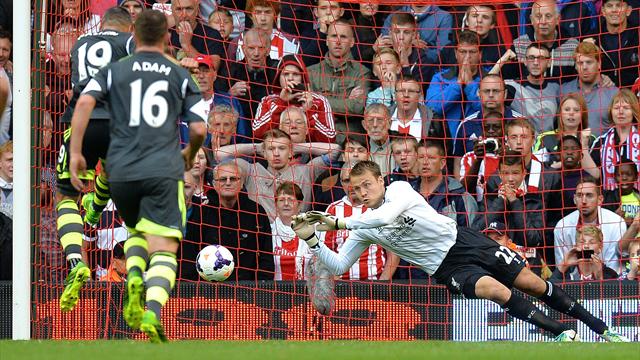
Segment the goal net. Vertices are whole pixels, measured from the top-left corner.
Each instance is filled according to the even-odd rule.
[[[210,107],[207,141],[187,179],[187,230],[178,253],[178,280],[162,316],[170,339],[228,339],[497,340],[541,341],[552,336],[508,315],[492,303],[451,294],[424,271],[379,246],[371,245],[345,274],[330,280],[310,267],[310,252],[289,226],[293,214],[312,209],[347,217],[371,210],[360,204],[348,182],[351,162],[364,159],[376,161],[386,182],[407,181],[435,210],[502,243],[508,254],[519,253],[535,273],[559,283],[588,309],[624,335],[634,338],[640,331],[637,230],[639,213],[640,115],[634,85],[638,76],[638,12],[631,1],[557,0],[557,5],[503,0],[490,2],[438,0],[428,1],[224,0],[116,1],[134,14],[142,7],[164,10],[172,26],[168,56],[195,59],[199,66],[192,70]],[[126,325],[122,316],[125,275],[122,244],[128,235],[113,203],[107,206],[96,229],[86,231],[83,252],[93,274],[74,312],[61,314],[58,305],[68,267],[56,233],[56,163],[67,125],[60,120],[72,95],[70,51],[79,36],[100,31],[101,16],[115,1],[33,1],[34,6],[34,48],[32,122],[34,184],[32,247],[32,337],[39,339],[143,339]],[[214,283],[199,278],[195,258],[203,246],[220,243],[234,254],[236,268],[227,281]],[[335,297],[322,298],[331,310],[327,316],[316,311],[306,283],[335,281]],[[322,240],[336,251],[348,241],[349,231],[323,233]],[[583,324],[572,323],[586,340],[598,340]],[[181,141],[186,142],[185,124],[178,124]],[[575,321],[552,311],[552,317],[568,322]]]

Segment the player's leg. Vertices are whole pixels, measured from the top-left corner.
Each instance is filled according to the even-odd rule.
[[[105,172],[103,169],[95,179],[94,186],[94,192],[85,194],[82,199],[82,205],[85,211],[84,222],[94,227],[99,221],[100,217],[110,198],[110,192],[109,183]],[[104,168],[104,162],[102,162],[102,168]]]
[[[144,288],[143,273],[146,271],[149,258],[148,253],[148,243],[145,237],[134,230],[130,230],[131,235],[124,244],[125,257],[125,261],[127,272],[127,297],[123,309],[123,316],[127,324],[132,328],[138,330],[141,322],[144,311]]]
[[[605,340],[615,342],[623,342],[630,341],[625,337],[609,330],[608,326],[600,319],[595,317],[573,298],[553,283],[545,281],[525,267],[518,275],[512,285],[518,289],[532,296],[536,297],[552,308],[562,313],[566,314],[583,322],[592,330],[603,337]]]
[[[177,238],[170,238],[152,235],[147,235],[149,242],[150,258],[149,269],[147,273],[146,286],[146,303],[147,311],[144,313],[140,329],[147,334],[152,342],[161,342],[166,341],[163,328],[160,321],[161,317],[161,309],[166,303],[175,284],[177,269],[177,263],[176,254],[179,244]]]
[[[176,255],[186,222],[186,211],[183,182],[170,179],[149,179],[144,181],[143,191],[146,193],[141,202],[140,217],[135,229],[145,234],[148,242],[150,258],[146,281],[146,304],[147,308],[141,321],[140,330],[146,333],[152,342],[162,342],[167,340],[161,322],[161,309],[166,303],[175,284],[177,269],[177,262]]]
[[[576,336],[575,332],[566,325],[550,318],[529,301],[513,292],[506,286],[491,276],[481,276],[475,283],[473,295],[466,290],[465,296],[470,297],[475,297],[489,300],[498,304],[509,314],[514,317],[530,323],[536,326],[552,333],[561,341],[573,341]],[[469,282],[465,281],[465,286]],[[469,281],[473,281],[471,277]]]
[[[94,227],[99,221],[102,212],[106,206],[111,196],[109,184],[106,169],[106,158],[110,140],[109,133],[109,122],[101,119],[95,119],[91,121],[92,126],[88,128],[84,138],[88,138],[87,151],[100,161],[100,171],[95,179],[94,186],[94,192],[85,194],[82,199],[82,205],[85,210],[84,222]]]
[[[83,260],[82,256],[83,234],[83,224],[77,201],[80,193],[71,185],[68,167],[68,141],[72,131],[68,128],[64,135],[65,141],[60,149],[56,168],[57,182],[56,204],[57,216],[57,228],[58,238],[63,249],[70,270],[65,281],[65,287],[59,299],[59,304],[61,311],[65,312],[73,310],[78,302],[80,290],[90,277],[90,270]]]
[[[481,298],[491,300],[499,305],[512,316],[533,324],[554,334],[561,341],[572,341],[576,334],[565,325],[548,317],[529,301],[510,290],[516,277],[525,265],[525,260],[511,250],[502,246],[478,232],[465,228],[459,228],[456,242],[434,275],[439,282],[445,284],[453,293],[461,293],[467,298]]]
[[[123,311],[123,316],[127,324],[134,329],[139,329],[144,311],[144,288],[143,273],[147,270],[148,264],[148,243],[146,238],[130,224],[136,224],[140,216],[140,189],[142,181],[134,182],[114,182],[112,185],[113,199],[120,216],[124,221],[130,234],[124,245],[126,269],[127,269],[127,295],[124,302]]]
[[[76,199],[60,194],[56,194],[57,206],[57,223],[58,237],[63,249],[70,270],[65,280],[65,287],[59,299],[59,304],[61,311],[66,312],[74,309],[79,299],[79,292],[90,277],[90,269],[85,263],[82,258],[83,234],[83,225]]]

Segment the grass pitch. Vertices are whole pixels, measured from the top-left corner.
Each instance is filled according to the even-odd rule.
[[[502,359],[515,360],[531,359],[540,360],[562,359],[571,360],[585,360],[596,359],[613,360],[618,359],[631,360],[640,359],[640,343],[620,344],[598,343],[528,343],[506,342],[466,343],[427,341],[403,342],[327,341],[326,342],[264,341],[251,342],[247,341],[176,341],[166,344],[156,345],[143,342],[113,341],[0,341],[0,359],[5,360],[57,359],[72,360],[145,360],[178,359],[201,360],[236,359],[240,360],[251,359],[267,360],[272,359],[294,360],[301,359],[323,359],[332,360],[355,359],[438,359],[447,360],[451,359],[494,360]]]

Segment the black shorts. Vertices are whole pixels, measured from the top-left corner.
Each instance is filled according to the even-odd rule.
[[[475,285],[482,276],[490,276],[511,289],[517,276],[526,265],[525,259],[514,251],[503,246],[479,232],[463,227],[459,227],[456,241],[433,276],[441,284],[446,285],[451,293],[461,294],[466,298],[478,298],[475,294]]]
[[[110,187],[111,195],[119,214],[122,218],[130,232],[135,232],[171,238],[182,239],[186,221],[186,210],[183,181],[167,178],[152,178],[143,180],[122,182],[116,181],[110,181]]]
[[[89,121],[83,140],[82,152],[87,164],[87,171],[85,175],[81,175],[79,179],[86,180],[93,180],[95,175],[95,170],[100,160],[104,161],[106,158],[110,140],[109,123],[109,119],[93,119]],[[70,180],[69,163],[70,138],[72,130],[70,126],[64,133],[64,142],[60,149],[57,161],[56,171],[57,175],[57,184],[58,190],[62,195],[74,197],[78,196],[79,192],[73,187]]]

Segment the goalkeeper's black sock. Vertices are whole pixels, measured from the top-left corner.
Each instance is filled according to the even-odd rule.
[[[568,326],[548,317],[529,301],[519,296],[512,292],[511,297],[502,307],[507,313],[514,317],[530,323],[550,332],[556,336],[565,331],[571,329]]]
[[[138,234],[132,234],[126,241],[124,245],[124,250],[126,258],[126,268],[128,274],[141,276],[147,268],[148,258],[148,245],[146,240],[142,234],[136,233]]]
[[[161,309],[166,303],[168,299],[175,282],[177,267],[176,255],[169,252],[157,252],[151,255],[149,270],[147,271],[146,288],[146,304],[147,308],[155,313],[157,319],[160,320],[160,315]]]
[[[82,250],[83,221],[76,201],[70,199],[66,199],[59,202],[56,207],[57,213],[57,227],[58,237],[63,249],[70,268],[73,269],[77,263],[81,261],[82,257],[81,248]]]
[[[574,299],[567,294],[559,287],[547,281],[547,288],[545,292],[539,299],[552,308],[562,313],[566,314],[583,322],[592,330],[598,334],[603,334],[609,327],[601,320],[591,314]]]
[[[110,189],[108,180],[106,176],[102,170],[101,173],[96,177],[95,184],[95,194],[92,206],[94,211],[99,214],[103,211],[107,204],[110,197]]]

